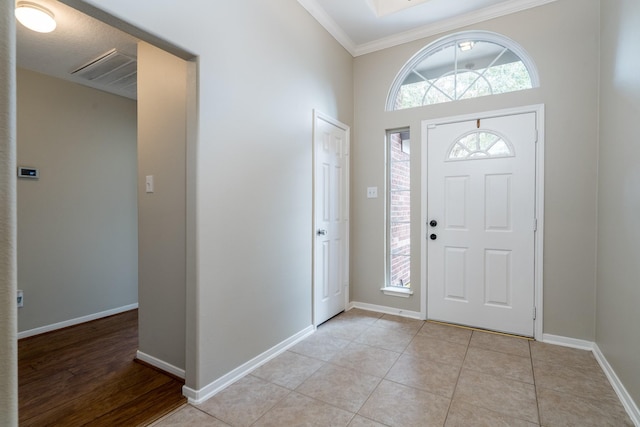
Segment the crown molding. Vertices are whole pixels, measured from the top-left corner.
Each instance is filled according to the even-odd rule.
[[[363,55],[435,35],[503,16],[551,3],[558,0],[512,0],[455,17],[380,39],[367,43],[356,45],[346,33],[324,10],[316,0],[297,0],[354,58]]]
[[[432,24],[367,43],[356,46],[355,51],[353,56],[355,57],[435,35],[503,16],[540,6],[558,0],[514,0],[508,1],[476,11]]]
[[[355,58],[356,45],[344,31],[326,12],[319,4],[316,0],[297,0],[335,39]]]

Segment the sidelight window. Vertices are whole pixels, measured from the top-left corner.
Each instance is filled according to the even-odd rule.
[[[410,266],[411,254],[410,238],[411,234],[411,194],[410,163],[410,146],[409,129],[398,131],[388,131],[387,136],[387,165],[388,169],[387,198],[387,286],[399,288],[410,288],[411,284]]]

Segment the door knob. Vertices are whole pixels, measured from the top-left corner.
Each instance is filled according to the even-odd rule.
[[[435,234],[431,234],[430,237],[431,240],[435,240],[437,239],[437,235]]]
[[[438,223],[437,222],[436,220],[431,220],[429,223],[430,226],[432,227],[436,227]]]
[[[327,234],[327,230],[325,229],[321,229],[317,230],[317,235],[319,236],[323,236]]]

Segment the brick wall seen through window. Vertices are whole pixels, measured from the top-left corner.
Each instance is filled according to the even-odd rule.
[[[410,158],[410,143],[408,130],[394,131],[388,133],[388,199],[388,211],[387,216],[388,220],[387,257],[388,286],[410,287],[410,233],[411,229],[410,218],[411,213]]]

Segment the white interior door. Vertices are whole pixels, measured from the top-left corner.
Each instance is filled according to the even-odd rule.
[[[318,325],[345,310],[348,297],[348,237],[349,127],[320,114],[316,113],[314,119],[314,236],[314,324]]]
[[[534,336],[534,300],[535,204],[536,116],[534,112],[433,126],[427,130],[428,173],[427,219],[428,317],[432,319],[528,336]]]

